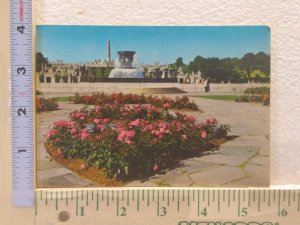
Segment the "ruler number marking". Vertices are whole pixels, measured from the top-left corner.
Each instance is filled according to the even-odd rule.
[[[161,207],[160,210],[160,214],[158,215],[162,216],[162,217],[167,215],[167,211],[166,207]]]
[[[22,71],[22,75],[25,75],[26,73],[26,68],[24,67],[18,67],[17,70],[17,74],[20,74]]]
[[[19,26],[17,26],[17,32],[18,30],[21,34],[25,34],[24,33],[25,26],[23,25]]]
[[[17,110],[18,116],[22,116],[22,113],[25,117],[26,116],[26,112],[27,114],[26,109],[27,108],[18,108],[18,112]]]
[[[201,211],[201,215],[205,217],[208,215],[207,209],[205,208]]]
[[[288,215],[288,211],[286,209],[282,209],[281,212],[281,216],[286,217]]]
[[[245,207],[243,208],[242,208],[241,212],[241,216],[244,217],[246,217],[248,214],[248,209],[249,208]]]
[[[127,214],[126,207],[121,207],[120,210],[120,216],[127,216]]]

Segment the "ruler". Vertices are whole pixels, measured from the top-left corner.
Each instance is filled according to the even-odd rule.
[[[10,0],[10,54],[11,66],[10,70],[11,80],[11,111],[12,142],[13,188],[13,204],[18,207],[32,206],[34,202],[34,132],[33,109],[33,98],[32,67],[32,3],[28,0]]]
[[[202,225],[300,225],[300,190],[293,189],[285,190],[263,189],[175,189],[171,188],[165,189],[138,188],[102,189],[43,189],[34,191],[34,126],[32,64],[32,3],[28,0],[11,0],[10,15],[11,67],[11,92],[12,154],[13,176],[13,202],[16,207],[35,206],[36,224],[98,224],[142,224],[146,225],[155,224]]]
[[[107,225],[116,224],[141,224],[146,225],[150,224],[203,225],[300,225],[300,190],[250,189],[159,189],[144,188],[142,189],[130,188],[128,189],[87,189],[65,190],[55,189],[41,190],[37,190],[35,194],[36,199],[35,204],[36,224],[60,224],[60,222],[65,222],[65,224],[103,224]]]

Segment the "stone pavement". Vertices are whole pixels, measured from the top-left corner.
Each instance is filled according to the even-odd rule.
[[[231,130],[230,134],[238,137],[221,145],[218,150],[211,151],[200,157],[183,160],[178,168],[168,171],[164,174],[156,175],[145,181],[134,181],[127,184],[127,186],[146,186],[197,187],[260,187],[269,186],[270,174],[270,158],[269,135],[270,133],[269,120],[270,107],[261,105],[260,103],[241,103],[230,101],[213,100],[191,97],[198,104],[203,113],[199,112],[187,112],[196,117],[199,122],[210,117],[216,117],[221,124],[227,123],[231,125]]]
[[[248,187],[252,186],[259,187],[263,187],[269,185],[269,120],[270,107],[262,105],[258,103],[240,103],[229,101],[212,100],[197,98],[193,98],[203,112],[187,112],[193,115],[200,121],[210,117],[216,117],[220,123],[227,123],[232,126],[230,134],[238,137],[221,145],[217,150],[207,152],[201,156],[183,160],[177,168],[165,172],[165,173],[153,176],[146,180],[141,181],[137,180],[126,184],[126,186],[161,186],[184,187]],[[81,107],[81,105],[74,105],[66,103],[60,103],[61,110],[51,112],[39,113],[37,119],[37,187],[85,187],[98,186],[90,181],[77,175],[71,171],[52,161],[44,148],[45,136],[51,126],[52,122],[61,119],[66,119],[69,112]]]
[[[87,179],[80,177],[75,173],[52,160],[45,148],[44,144],[46,140],[46,135],[48,131],[51,127],[54,121],[65,119],[67,119],[69,113],[74,110],[82,107],[82,105],[69,104],[65,103],[60,103],[60,110],[49,112],[36,113],[36,133],[37,154],[36,158],[37,166],[36,165],[37,180],[36,184],[37,188],[44,188],[51,187],[55,188],[72,187],[85,187],[92,186],[93,182]]]

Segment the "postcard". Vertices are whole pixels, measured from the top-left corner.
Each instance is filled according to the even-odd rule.
[[[35,83],[36,137],[36,188],[102,187],[268,187],[270,180],[269,168],[270,147],[270,29],[266,26],[80,26],[42,25],[36,27]]]

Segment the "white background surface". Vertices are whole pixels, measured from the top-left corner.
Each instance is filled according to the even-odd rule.
[[[300,63],[300,1],[294,0],[251,0],[247,1],[239,0],[185,0],[124,0],[120,1],[98,0],[70,0],[66,1],[58,0],[34,0],[35,6],[35,19],[37,24],[125,25],[264,25],[271,26],[271,70],[272,76],[271,121],[271,183],[275,185],[300,184],[300,99],[300,81],[299,77]],[[0,114],[0,217],[4,224],[33,224],[35,212],[31,209],[13,209],[11,202],[11,155],[9,113],[9,0],[0,0],[0,41],[0,97],[1,103]]]
[[[271,184],[300,184],[300,112],[300,76],[299,58],[300,54],[300,1],[273,0],[253,0],[247,1],[239,0],[197,0],[143,0],[114,1],[72,0],[67,1],[55,0],[35,1],[36,24],[62,24],[85,25],[206,25],[267,25],[271,27],[271,78],[272,82],[271,123]]]

